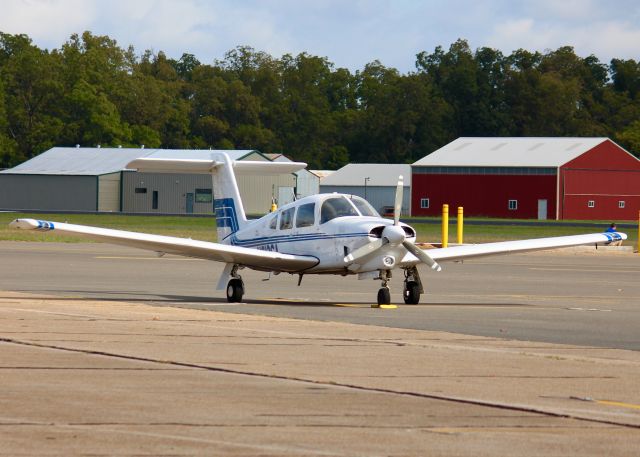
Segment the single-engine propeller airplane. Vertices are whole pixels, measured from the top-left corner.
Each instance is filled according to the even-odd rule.
[[[217,284],[218,291],[225,288],[228,302],[241,302],[245,289],[239,270],[246,268],[278,274],[283,272],[299,275],[298,286],[305,274],[358,275],[358,279],[372,279],[382,281],[376,300],[379,305],[390,304],[389,282],[395,269],[401,269],[404,274],[404,303],[417,305],[424,290],[417,266],[422,262],[437,272],[442,270],[438,262],[455,261],[476,257],[591,244],[607,244],[627,238],[625,233],[601,233],[456,246],[424,250],[416,246],[416,230],[399,220],[402,201],[403,181],[400,176],[395,197],[394,220],[382,218],[366,200],[358,196],[334,193],[309,196],[288,204],[256,220],[247,220],[235,177],[235,173],[290,173],[304,168],[307,164],[296,162],[265,162],[233,161],[223,152],[214,151],[208,160],[140,158],[128,163],[127,168],[160,173],[195,173],[212,175],[218,243],[166,236],[31,219],[16,219],[9,225],[19,229],[56,232],[82,236],[94,240],[164,253],[224,262],[226,266]]]

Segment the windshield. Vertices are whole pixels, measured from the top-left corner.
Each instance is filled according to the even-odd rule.
[[[350,198],[357,208],[361,215],[366,216],[381,217],[377,212],[367,201],[360,197],[352,195]]]
[[[333,197],[335,198],[330,198],[324,201],[321,208],[321,217],[320,224],[322,224],[338,217],[349,216],[358,216],[359,214],[346,198],[342,197]]]

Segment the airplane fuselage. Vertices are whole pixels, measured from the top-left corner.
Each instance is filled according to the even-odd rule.
[[[352,264],[347,267],[344,260],[345,256],[374,239],[379,239],[384,228],[393,225],[392,220],[382,218],[364,199],[353,195],[332,193],[309,196],[283,206],[276,211],[252,222],[220,241],[224,244],[313,257],[319,261],[317,265],[304,271],[304,273],[324,273],[353,274],[379,270],[407,263],[414,263],[418,260],[396,243],[390,242],[384,247],[385,255],[360,264]],[[406,224],[399,224],[405,239],[415,242],[415,231]]]

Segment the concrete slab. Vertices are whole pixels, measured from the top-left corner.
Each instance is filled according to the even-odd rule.
[[[0,455],[374,455],[527,455],[633,455],[640,445],[640,353],[634,351],[527,342],[428,331],[223,313],[214,311],[151,306],[123,301],[95,301],[0,291],[0,443]]]

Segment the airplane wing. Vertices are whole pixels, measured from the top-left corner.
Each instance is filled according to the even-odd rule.
[[[317,265],[318,259],[314,257],[287,254],[276,252],[227,245],[183,238],[150,234],[71,224],[30,219],[17,219],[10,223],[11,227],[24,230],[51,231],[79,236],[93,240],[158,252],[241,265],[261,270],[269,271],[300,272]]]
[[[583,245],[607,244],[611,242],[623,240],[627,238],[626,234],[617,232],[611,233],[602,233],[555,237],[479,244],[471,245],[455,246],[437,249],[430,249],[425,251],[433,260],[446,261],[452,261],[485,256],[510,254]]]

